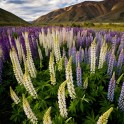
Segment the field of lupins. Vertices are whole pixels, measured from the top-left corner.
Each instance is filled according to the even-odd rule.
[[[124,50],[124,32],[118,32],[101,30],[97,31],[89,29],[75,28],[46,27],[42,28],[36,27],[5,27],[0,29],[0,124],[5,124],[68,124],[124,124]]]

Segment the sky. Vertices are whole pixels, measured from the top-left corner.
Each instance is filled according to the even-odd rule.
[[[57,9],[62,8],[75,4],[85,1],[85,0],[0,0],[0,8],[1,8],[10,12],[11,12],[16,15],[27,21],[32,21],[43,15],[44,15],[52,11]],[[102,1],[100,0],[86,0],[88,1]]]

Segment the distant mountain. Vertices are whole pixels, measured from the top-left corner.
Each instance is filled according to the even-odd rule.
[[[94,19],[96,21],[100,21],[104,20],[104,22],[124,22],[124,1],[120,0],[122,1],[117,2],[116,4],[112,6],[111,11]]]
[[[22,26],[26,25],[30,24],[17,16],[7,11],[0,8],[0,26],[14,26],[12,25],[16,26],[15,25],[21,26],[24,25]]]
[[[92,1],[86,1],[78,4],[63,8],[53,11],[45,15],[44,15],[33,21],[34,24],[54,23],[63,22],[76,22],[87,21],[92,20],[97,22],[98,21],[123,21],[124,15],[124,9],[123,4],[124,6],[124,1],[122,0],[105,0],[103,1],[98,2]],[[115,18],[114,16],[115,14]]]

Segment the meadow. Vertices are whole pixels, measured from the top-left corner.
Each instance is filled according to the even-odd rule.
[[[57,26],[53,27],[48,26],[44,27],[0,27],[0,102],[0,124],[5,124],[74,124],[124,124],[124,31],[115,31],[100,29],[101,30],[78,27],[59,27]]]

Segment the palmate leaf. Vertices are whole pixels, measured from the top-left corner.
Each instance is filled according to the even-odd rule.
[[[74,99],[76,100],[71,101],[68,111],[69,111],[74,114],[75,112],[76,114],[76,109],[79,102],[79,99]]]
[[[52,87],[50,83],[50,80],[46,81],[48,82],[39,82],[37,83],[38,85],[37,91],[43,91],[45,88],[50,89]]]
[[[38,103],[38,106],[35,107],[43,108],[41,109],[47,108],[48,104],[48,102],[41,98],[38,100],[39,105]]]
[[[15,91],[17,93],[23,94],[22,93],[26,92],[26,90],[24,86],[22,85],[17,85]]]
[[[10,121],[11,120],[17,123],[22,122],[21,119],[22,121],[25,117],[22,107],[15,106],[14,108],[13,106],[12,116],[10,117]]]
[[[100,110],[99,111],[100,114],[104,113],[106,111],[110,108],[114,106],[115,105],[110,103],[112,102],[110,102],[106,99],[103,99],[103,100],[99,102],[101,106]]]
[[[52,123],[53,124],[64,124],[64,119],[59,115],[55,115],[55,118],[53,118]]]
[[[96,124],[97,121],[99,117],[98,114],[96,117],[94,114],[93,109],[90,114],[89,113],[87,117],[86,115],[86,118],[84,122],[84,124]]]

